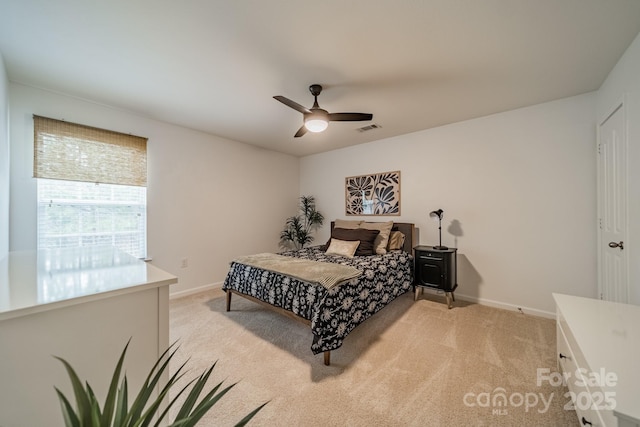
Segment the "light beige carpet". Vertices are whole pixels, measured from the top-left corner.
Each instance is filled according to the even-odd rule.
[[[224,380],[225,384],[238,383],[207,415],[201,426],[231,426],[264,401],[271,401],[249,424],[255,426],[503,426],[579,426],[575,412],[564,408],[568,401],[565,387],[553,387],[545,380],[538,386],[538,369],[556,370],[555,347],[555,321],[464,302],[456,302],[453,309],[448,310],[441,296],[425,295],[415,302],[411,293],[405,294],[358,327],[348,336],[342,347],[331,354],[331,367],[323,365],[323,355],[313,355],[310,350],[312,335],[307,326],[234,295],[231,312],[225,312],[225,292],[217,290],[170,301],[171,341],[179,340],[181,346],[171,367],[175,370],[179,362],[189,358],[190,377],[196,376],[217,360],[211,384]]]

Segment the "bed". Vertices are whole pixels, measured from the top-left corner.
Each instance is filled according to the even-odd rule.
[[[310,326],[313,336],[311,351],[315,354],[324,353],[324,365],[330,365],[330,352],[340,347],[347,336],[353,329],[385,307],[399,296],[413,288],[413,261],[412,250],[415,230],[414,223],[394,223],[392,229],[396,237],[403,237],[403,242],[396,241],[395,250],[388,250],[386,254],[362,255],[351,258],[326,254],[327,245],[313,246],[299,250],[282,252],[275,256],[290,258],[292,263],[313,261],[343,265],[337,268],[355,268],[359,276],[330,287],[311,281],[304,280],[295,275],[286,274],[248,262],[249,257],[242,257],[231,262],[230,268],[223,285],[227,297],[226,310],[230,312],[232,295],[235,294],[264,305]],[[331,234],[333,238],[343,230],[331,222]],[[381,223],[366,223],[374,226]]]

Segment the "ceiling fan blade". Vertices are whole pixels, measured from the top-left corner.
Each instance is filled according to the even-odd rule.
[[[329,121],[365,121],[372,120],[373,115],[368,113],[329,113]]]
[[[281,96],[274,96],[273,98],[294,109],[302,113],[311,113],[311,110],[285,97]]]
[[[306,129],[305,125],[302,125],[300,129],[298,130],[294,136],[295,138],[300,137],[304,135],[307,131],[307,127]]]

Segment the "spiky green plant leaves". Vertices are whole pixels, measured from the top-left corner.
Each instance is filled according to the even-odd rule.
[[[160,357],[151,369],[143,385],[129,407],[128,384],[126,374],[121,377],[124,360],[129,343],[124,348],[114,370],[104,404],[101,408],[96,396],[88,382],[83,385],[72,366],[64,359],[56,357],[64,365],[72,385],[75,401],[75,409],[69,400],[59,389],[55,388],[60,401],[65,425],[69,427],[142,427],[162,425],[170,410],[184,393],[188,392],[173,422],[167,423],[170,427],[193,427],[236,383],[232,384],[219,391],[223,384],[219,383],[200,399],[200,397],[215,366],[215,363],[200,376],[189,381],[166,405],[162,403],[169,397],[169,392],[184,375],[185,362],[181,365],[160,390],[156,397],[154,393],[177,350],[176,343],[172,344]],[[267,404],[264,403],[243,418],[235,426],[244,426]]]
[[[314,240],[312,233],[314,229],[322,225],[324,221],[324,216],[316,210],[315,199],[313,196],[301,196],[299,207],[300,214],[295,216],[290,217],[286,219],[285,227],[280,236],[281,240],[280,245],[285,247],[293,243],[294,249],[300,249]]]

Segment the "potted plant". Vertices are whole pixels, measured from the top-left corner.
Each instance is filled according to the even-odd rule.
[[[316,210],[315,199],[313,196],[300,196],[299,214],[288,218],[286,221],[285,227],[280,236],[281,240],[280,244],[284,247],[289,247],[293,246],[296,249],[301,249],[307,244],[313,241],[312,231],[322,225],[324,221],[324,216]]]
[[[128,427],[159,426],[168,414],[170,409],[185,392],[191,388],[183,402],[173,422],[166,424],[170,426],[193,427],[235,384],[230,385],[218,392],[223,383],[218,384],[197,402],[216,363],[198,377],[188,382],[167,404],[162,403],[169,394],[169,390],[185,375],[182,371],[187,362],[182,364],[170,378],[166,385],[162,386],[159,381],[177,350],[174,343],[162,354],[150,371],[145,382],[130,407],[128,401],[128,390],[126,374],[120,379],[123,362],[129,343],[127,343],[115,368],[104,404],[101,408],[90,385],[83,386],[75,371],[66,360],[56,357],[65,367],[72,385],[76,403],[75,411],[65,395],[56,387],[56,391],[60,400],[66,427]],[[265,402],[242,419],[236,426],[243,426],[267,404]],[[158,397],[152,397],[154,391],[160,385]]]

